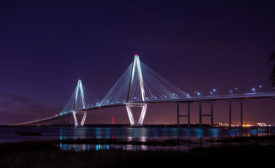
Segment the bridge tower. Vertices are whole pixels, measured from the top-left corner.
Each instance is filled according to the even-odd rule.
[[[82,110],[86,108],[86,104],[85,97],[83,89],[82,81],[79,78],[77,86],[74,93],[74,98],[73,102],[72,111],[71,110],[74,119],[74,123],[75,127],[82,126],[84,126],[87,115],[87,112]],[[79,124],[79,122],[77,118],[77,114],[80,115],[82,114],[83,115],[81,120]]]
[[[141,111],[139,119],[137,124],[138,126],[142,126],[146,113],[147,108],[147,104],[141,102],[145,102],[145,93],[144,84],[141,66],[140,60],[138,55],[136,54],[134,58],[134,61],[132,65],[131,73],[130,78],[128,91],[127,98],[126,108],[130,123],[132,126],[135,125],[135,120],[133,116],[132,109],[130,108],[141,108]],[[132,98],[133,94],[133,86],[135,77],[137,77],[138,81],[139,88],[141,99],[142,101],[138,103],[133,102],[131,98]]]

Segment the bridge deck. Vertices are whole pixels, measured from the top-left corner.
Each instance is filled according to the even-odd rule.
[[[128,102],[129,103],[146,104],[167,103],[182,103],[203,102],[220,101],[239,100],[260,99],[271,99],[275,98],[275,92],[266,92],[262,93],[251,93],[239,94],[216,96],[206,96],[194,97],[179,99],[162,100],[148,101],[144,101]],[[71,112],[69,112],[58,115],[51,116],[46,118],[33,121],[10,125],[10,126],[14,126],[29,125],[48,121],[55,120],[59,118],[64,117],[71,114]],[[128,103],[126,102],[125,103],[109,104],[96,106],[81,110],[82,112],[87,111],[93,111],[101,109],[112,108],[117,107],[124,106]]]
[[[275,98],[275,92],[269,92],[265,93],[254,93],[236,94],[232,95],[212,96],[207,96],[193,97],[181,99],[159,100],[143,101],[129,102],[113,104],[101,105],[92,107],[85,109],[82,110],[84,111],[90,111],[107,108],[123,106],[128,103],[147,104],[166,103],[178,103],[176,102],[182,103],[201,102],[214,101],[233,100],[239,100],[258,99],[262,99]]]

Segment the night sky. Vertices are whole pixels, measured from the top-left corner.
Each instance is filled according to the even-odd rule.
[[[249,92],[251,88],[263,84],[263,91],[270,91],[269,73],[271,68],[267,63],[269,55],[275,51],[275,1],[214,1],[210,0],[170,1],[150,1],[146,0],[132,1],[91,1],[87,0],[79,1],[13,1],[8,0],[0,2],[0,125],[32,120],[49,116],[60,112],[72,93],[78,78],[82,78],[84,84],[88,90],[100,99],[104,96],[133,60],[135,53],[139,54],[141,61],[171,82],[192,95],[196,91],[201,91],[202,95],[207,95],[212,88],[216,88],[218,94],[228,94],[228,89],[238,87],[240,92]],[[254,100],[244,103],[245,121],[254,123],[260,121],[275,124],[274,100]],[[167,123],[176,123],[176,108],[175,104],[160,105],[149,105],[144,124]],[[111,123],[111,117],[116,117],[116,123],[129,123],[125,108],[112,109],[89,112],[87,123]],[[227,120],[227,105],[225,101],[215,104],[215,122]],[[233,103],[233,123],[239,121],[239,103]],[[192,104],[192,122],[197,122],[198,105]]]

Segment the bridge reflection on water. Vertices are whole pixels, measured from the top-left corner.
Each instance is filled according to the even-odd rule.
[[[221,144],[212,140],[216,140],[221,138],[236,137],[263,136],[270,136],[275,134],[275,128],[252,128],[242,129],[234,128],[230,129],[226,128],[161,128],[124,128],[79,128],[75,129],[61,128],[60,133],[59,140],[74,139],[85,139],[90,138],[100,140],[108,140],[109,143],[93,143],[89,144],[86,140],[84,144],[72,144],[60,143],[58,147],[62,150],[84,151],[93,150],[99,151],[100,150],[122,150],[135,151],[160,150],[187,151],[190,149],[198,147],[203,147],[216,146]],[[160,143],[154,145],[150,142],[173,142],[171,143],[165,143],[164,145]],[[125,142],[120,145],[119,141]],[[174,142],[182,142],[180,144]]]

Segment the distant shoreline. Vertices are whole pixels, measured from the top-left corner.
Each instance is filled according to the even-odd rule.
[[[231,129],[238,128],[242,128],[240,127],[235,127],[217,126],[213,126],[206,124],[198,125],[200,124],[191,124],[190,127],[186,124],[182,124],[178,126],[179,125],[173,124],[166,125],[164,124],[155,124],[139,126],[132,126],[128,124],[88,124],[83,127],[111,127],[109,128],[116,127],[121,127],[138,128],[155,128],[153,127],[159,128],[233,128]],[[4,125],[0,125],[0,128],[7,127],[33,127],[37,128],[42,127],[40,128],[49,127],[57,127],[64,128],[68,127],[71,128],[75,126],[73,125],[69,125],[65,126],[61,125],[41,126],[16,126]],[[252,126],[248,127],[243,127],[243,129],[252,128],[275,128],[275,126],[260,127],[258,126]],[[80,127],[75,127],[78,128],[82,128]]]

